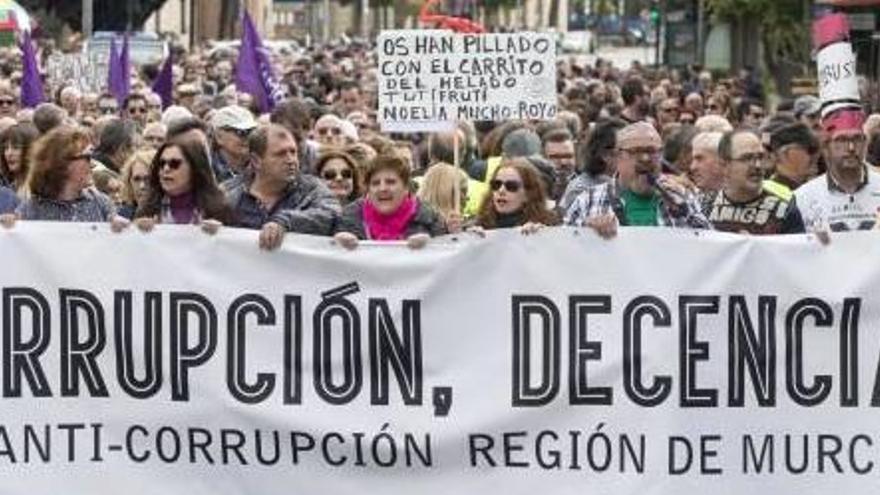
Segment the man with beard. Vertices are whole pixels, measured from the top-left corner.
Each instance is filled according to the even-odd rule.
[[[639,122],[625,127],[617,133],[614,159],[616,163],[617,176],[611,180],[590,187],[579,194],[567,211],[565,218],[565,225],[590,227],[605,239],[616,235],[618,225],[711,229],[711,225],[705,217],[696,196],[676,177],[661,173],[662,142],[655,128],[647,122]]]
[[[291,133],[282,125],[270,124],[259,127],[249,135],[248,144],[251,155],[251,166],[245,172],[223,184],[229,203],[235,211],[236,227],[260,229],[259,246],[264,249],[275,249],[280,246],[287,231],[318,235],[329,235],[341,210],[338,201],[321,180],[313,176],[300,173],[299,168],[297,144]]]
[[[828,172],[808,182],[794,192],[808,229],[821,232],[834,231],[870,230],[875,227],[877,213],[880,209],[880,174],[872,170],[864,161],[867,145],[867,137],[862,128],[865,116],[861,109],[843,109],[835,112],[823,119],[824,134],[822,140],[822,153],[828,166]]]
[[[705,203],[705,214],[716,230],[760,235],[804,233],[804,225],[800,214],[793,201],[786,200],[768,191],[763,188],[763,164],[768,158],[759,137],[750,130],[741,129],[725,133],[719,144],[719,153],[723,166],[723,185],[721,190]]]

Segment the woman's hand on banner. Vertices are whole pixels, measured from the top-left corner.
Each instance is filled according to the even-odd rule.
[[[528,222],[520,228],[520,232],[524,235],[532,235],[536,233],[541,230],[544,226],[543,224],[535,222]]]
[[[119,233],[123,231],[129,227],[132,222],[126,218],[119,215],[115,215],[110,222],[111,231],[115,233]]]
[[[407,245],[410,249],[416,250],[424,248],[428,242],[430,238],[429,234],[420,233],[408,237],[406,241]]]
[[[142,218],[135,219],[134,222],[137,228],[142,232],[146,233],[152,231],[158,221],[153,217],[140,217]]]
[[[345,249],[352,250],[356,249],[358,247],[359,241],[355,235],[348,232],[340,232],[334,235],[334,241]]]
[[[223,225],[220,221],[213,219],[206,219],[201,222],[200,226],[203,232],[209,235],[215,235]]]
[[[18,219],[18,215],[14,213],[4,214],[0,215],[0,225],[6,229],[10,229],[14,227]]]

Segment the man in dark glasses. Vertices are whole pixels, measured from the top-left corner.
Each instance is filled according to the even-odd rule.
[[[98,99],[97,106],[98,112],[100,116],[117,116],[119,109],[116,97],[109,93],[103,93]]]
[[[123,106],[123,116],[126,120],[130,120],[136,125],[138,130],[141,131],[146,127],[148,114],[147,101],[145,96],[140,93],[131,93],[125,98]]]
[[[239,174],[247,167],[249,159],[248,144],[248,135],[258,126],[251,112],[244,108],[236,105],[230,105],[216,111],[210,120],[213,152],[212,163],[218,182],[222,182]]]
[[[251,166],[243,173],[223,184],[229,203],[234,209],[238,227],[262,230],[258,241],[263,249],[275,249],[280,246],[286,233],[293,232],[329,236],[341,208],[339,202],[321,180],[313,176],[300,173],[296,140],[286,128],[276,123],[257,127],[248,138]]]
[[[19,109],[19,100],[13,91],[5,88],[0,91],[0,117],[15,117]]]

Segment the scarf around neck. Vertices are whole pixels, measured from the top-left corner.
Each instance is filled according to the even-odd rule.
[[[175,224],[192,224],[196,218],[196,201],[193,191],[176,196],[169,196],[169,202],[170,212]]]
[[[364,200],[362,213],[366,231],[367,237],[372,240],[388,241],[391,240],[404,240],[409,223],[415,215],[417,210],[418,202],[409,194],[397,209],[390,214],[386,215],[379,212],[368,198]]]

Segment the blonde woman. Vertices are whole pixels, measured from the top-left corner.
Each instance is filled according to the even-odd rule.
[[[467,199],[468,177],[462,170],[446,163],[437,163],[430,167],[424,177],[418,192],[419,199],[428,204],[442,216],[450,233],[456,233],[461,232],[463,218],[460,212],[464,209]],[[456,193],[456,183],[458,183],[458,190]]]
[[[145,202],[149,194],[149,185],[151,166],[155,156],[155,149],[145,149],[136,152],[125,162],[122,172],[122,188],[120,194],[120,202],[118,210],[119,215],[131,220],[138,207]]]

